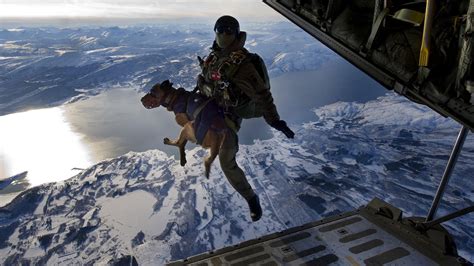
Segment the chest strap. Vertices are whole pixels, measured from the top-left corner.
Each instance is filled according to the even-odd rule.
[[[196,118],[208,103],[212,100],[214,99],[212,98],[208,98],[208,99],[199,105],[193,113],[192,115],[192,117],[193,115],[192,120],[196,119]]]

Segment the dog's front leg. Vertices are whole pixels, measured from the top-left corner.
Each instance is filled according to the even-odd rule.
[[[181,131],[179,137],[175,140],[171,140],[168,138],[164,138],[164,144],[169,145],[176,146],[179,148],[180,154],[180,165],[183,166],[186,164],[185,145],[187,144],[186,133],[186,127],[184,127]]]

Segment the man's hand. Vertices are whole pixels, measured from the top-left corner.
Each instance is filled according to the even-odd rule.
[[[147,94],[141,98],[141,101],[144,107],[148,109],[150,109],[158,107],[160,104],[157,97],[156,97],[150,93]]]
[[[289,138],[294,138],[294,132],[289,128],[284,120],[278,120],[274,122],[273,122],[270,126],[282,132]]]

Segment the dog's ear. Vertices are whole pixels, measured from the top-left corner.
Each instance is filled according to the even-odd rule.
[[[163,81],[160,85],[160,87],[164,90],[168,90],[172,88],[173,83],[172,83],[168,80]]]
[[[150,93],[153,94],[157,94],[159,91],[161,85],[158,83],[156,84],[151,88]]]

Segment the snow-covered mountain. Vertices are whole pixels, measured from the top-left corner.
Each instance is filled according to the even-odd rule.
[[[200,24],[191,26],[180,24],[175,25],[165,24],[156,26],[61,29],[51,28],[0,29],[0,115],[17,112],[26,108],[38,108],[58,105],[65,102],[78,100],[90,95],[94,95],[112,87],[135,87],[141,90],[149,90],[152,85],[167,79],[180,82],[179,85],[191,90],[195,84],[195,79],[199,71],[197,56],[206,57],[213,40],[212,25]],[[295,26],[288,23],[273,23],[271,24],[248,24],[245,29],[248,33],[246,47],[262,56],[268,66],[269,74],[274,77],[286,72],[316,69],[334,54]]]
[[[406,216],[426,214],[440,179],[458,128],[457,124],[438,115],[426,108],[412,103],[396,95],[389,94],[364,104],[340,102],[314,110],[314,122],[296,126],[296,138],[291,141],[276,131],[271,139],[241,146],[237,159],[260,197],[264,212],[262,219],[255,223],[251,223],[246,204],[227,182],[217,162],[213,166],[210,179],[204,178],[203,159],[206,151],[196,148],[187,152],[187,166],[181,167],[177,159],[155,149],[141,153],[129,153],[117,158],[101,162],[64,182],[44,185],[29,190],[0,210],[0,259],[7,265],[14,263],[48,264],[73,263],[83,264],[112,262],[131,255],[143,265],[161,265],[168,261],[227,246],[354,208],[366,203],[375,196],[403,209]],[[474,141],[468,137],[440,209],[441,214],[473,204],[474,184],[465,180],[472,172]],[[472,261],[474,257],[474,242],[473,217],[465,216],[445,224],[454,236],[463,256]]]
[[[271,139],[241,146],[237,159],[260,196],[265,216],[256,223],[251,223],[246,204],[227,182],[216,160],[209,181],[203,177],[203,158],[206,152],[198,148],[188,151],[188,164],[183,169],[175,159],[158,150],[128,154],[101,162],[66,181],[32,188],[0,210],[0,262],[7,265],[16,264],[105,263],[132,256],[141,264],[153,265],[230,245],[358,207],[377,196],[405,210],[405,216],[425,216],[446,163],[459,126],[427,109],[390,94],[365,104],[341,102],[316,109],[313,122],[292,126],[297,132],[296,140],[288,140],[276,131]],[[196,56],[206,56],[213,38],[212,25],[168,25],[153,26],[63,29],[53,28],[0,29],[0,116],[24,109],[58,105],[83,99],[115,87],[132,87],[144,91],[157,82],[168,79],[188,89],[193,87],[198,69]],[[272,78],[287,72],[315,70],[335,55],[289,22],[245,25],[248,35],[246,48],[263,56]],[[439,212],[443,214],[474,204],[474,185],[465,180],[472,175],[474,143],[469,135]],[[468,216],[444,224],[455,236],[463,256],[474,261],[474,246],[473,219]]]

